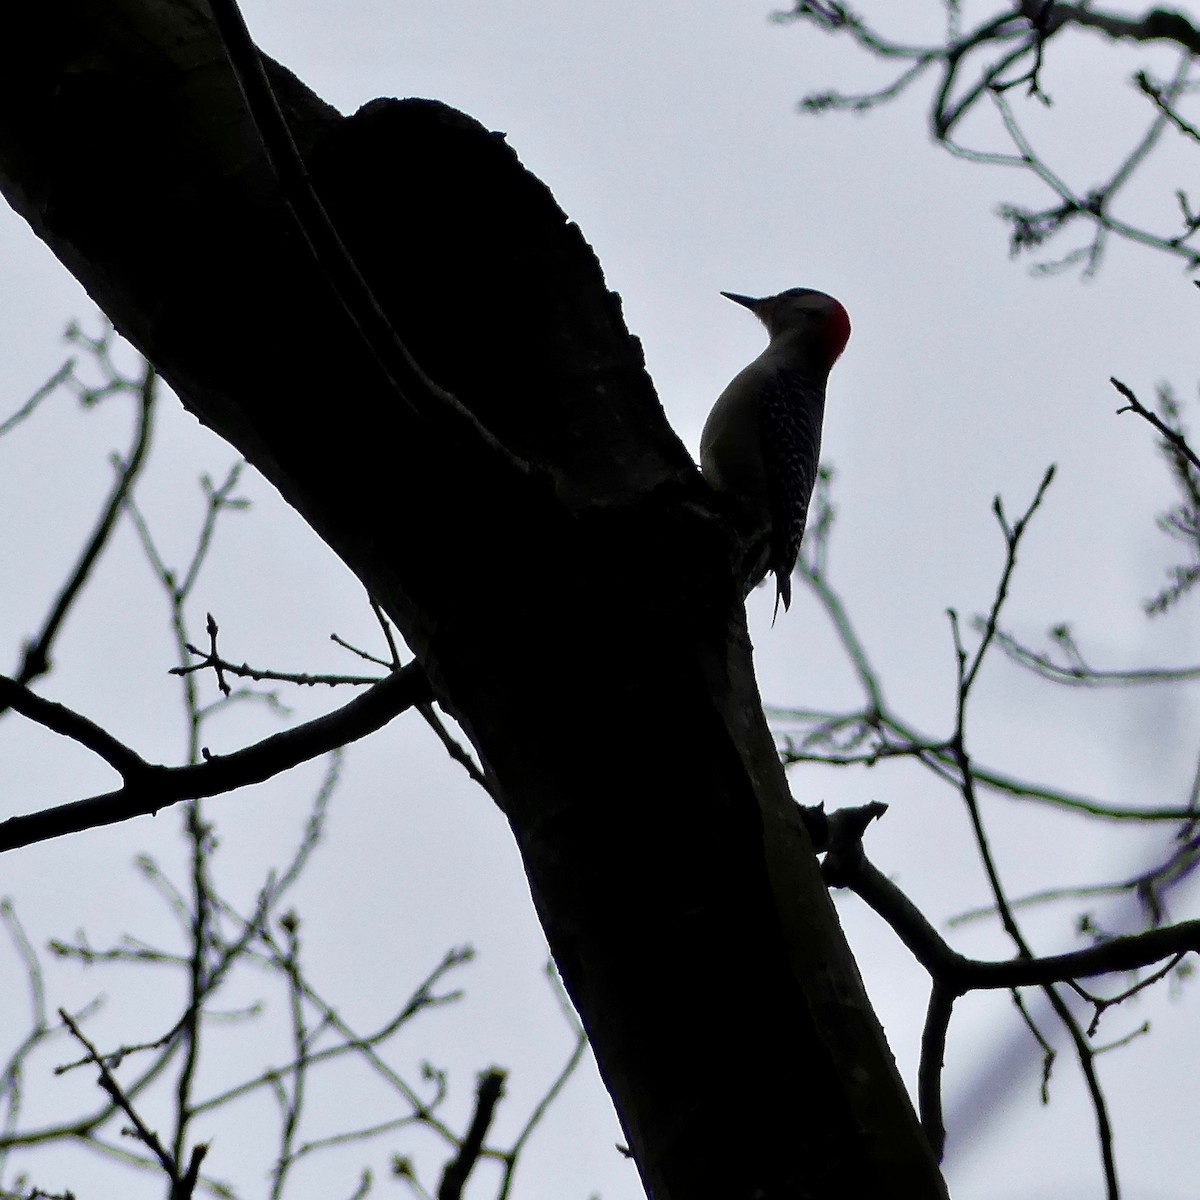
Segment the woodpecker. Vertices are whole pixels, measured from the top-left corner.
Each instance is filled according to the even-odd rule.
[[[791,580],[807,518],[808,507],[817,476],[826,385],[830,370],[845,348],[851,329],[848,313],[835,298],[810,288],[795,288],[760,299],[727,292],[720,294],[752,311],[765,326],[770,340],[766,350],[734,377],[717,400],[704,425],[700,449],[701,470],[710,484],[727,498],[737,526],[750,549],[743,565],[746,593],[770,571],[775,573],[777,589],[775,613],[790,606]]]

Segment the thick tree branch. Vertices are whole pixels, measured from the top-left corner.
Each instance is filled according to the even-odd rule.
[[[1047,5],[1043,0],[1022,0],[1022,9],[1028,16],[1048,10],[1043,19],[1049,33],[1070,24],[1100,32],[1113,39],[1145,43],[1159,41],[1173,44],[1193,55],[1200,56],[1200,30],[1182,11],[1162,8],[1147,9],[1141,16],[1132,16],[1096,8],[1090,5],[1055,2]]]
[[[313,256],[357,332],[363,344],[398,397],[420,417],[438,422],[450,417],[457,432],[478,440],[499,465],[529,476],[531,465],[515,457],[458,398],[434,382],[415,360],[389,320],[330,217],[316,191],[270,83],[261,55],[253,43],[236,0],[209,0],[213,15],[266,156],[281,185],[282,195]]]
[[[400,403],[300,238],[204,5],[186,0],[66,0],[66,7],[22,6],[0,48],[0,188],[195,413],[265,474],[377,599],[421,664],[437,702],[464,730],[509,822],[555,962],[585,1025],[648,1193],[656,1200],[702,1200],[713,1195],[935,1197],[945,1190],[853,963],[762,717],[728,529],[686,450],[669,426],[593,253],[544,187],[523,168],[501,135],[433,101],[377,102],[345,120],[275,64],[263,65],[320,200],[412,358],[504,446],[506,456]],[[134,161],[155,173],[153,196],[129,186],[114,165]],[[580,771],[577,746],[581,727],[607,748]],[[748,1096],[736,1107],[698,1103],[699,1096]],[[512,460],[535,464],[540,487],[512,469]]]

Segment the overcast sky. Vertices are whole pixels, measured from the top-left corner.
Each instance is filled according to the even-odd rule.
[[[1035,277],[1008,257],[997,201],[1044,198],[1015,173],[956,162],[924,142],[923,91],[868,118],[798,116],[795,102],[808,91],[880,76],[808,28],[772,25],[767,5],[505,3],[359,0],[246,0],[245,15],[262,47],[345,113],[376,96],[435,96],[501,131],[595,246],[675,427],[693,452],[708,405],[764,340],[753,318],[718,295],[817,286],[844,301],[855,331],[830,384],[824,458],[836,467],[833,572],[899,713],[934,735],[951,732],[955,664],[944,610],[985,611],[1004,559],[991,498],[1021,512],[1049,462],[1060,470],[1023,551],[1006,623],[1031,641],[1068,619],[1098,666],[1197,661],[1194,602],[1151,624],[1140,610],[1175,557],[1152,518],[1173,500],[1146,426],[1115,414],[1114,374],[1148,398],[1163,379],[1194,400],[1197,292],[1173,260],[1115,243],[1097,278]],[[384,1020],[450,945],[474,944],[479,958],[458,977],[467,998],[422,1019],[404,1040],[403,1062],[427,1058],[451,1071],[451,1112],[468,1112],[475,1072],[495,1062],[512,1070],[497,1128],[514,1131],[570,1049],[570,1033],[540,972],[546,952],[504,822],[412,714],[349,752],[324,845],[295,897],[314,977],[364,1029]],[[1069,1052],[1056,1063],[1049,1110],[1038,1107],[1039,1064],[1007,996],[968,999],[952,1023],[947,1057],[948,1175],[959,1200],[1102,1195],[1092,1120]],[[1197,709],[1193,692],[1058,693],[997,658],[982,676],[969,745],[983,763],[1115,802],[1182,803],[1195,765]],[[248,470],[241,486],[254,508],[228,517],[190,616],[196,637],[213,610],[229,657],[289,670],[356,670],[328,634],[380,648],[360,586],[263,482]],[[11,671],[109,484],[108,452],[126,447],[130,414],[121,401],[83,416],[62,402],[0,444],[0,621]],[[39,689],[101,721],[148,758],[177,763],[184,749],[166,612],[130,529],[124,528],[58,646],[56,671]],[[1194,984],[1171,1000],[1165,988],[1106,1018],[1101,1035],[1115,1040],[1150,1018],[1152,1034],[1101,1059],[1127,1197],[1154,1200],[1194,1196],[1197,1154],[1191,1132],[1199,1000]],[[83,927],[98,947],[127,932],[155,941],[174,937],[170,915],[130,865],[144,851],[181,870],[178,812],[9,854],[0,890],[12,897],[36,944]],[[959,800],[912,768],[868,771],[794,768],[791,786],[802,802],[886,800],[892,809],[868,842],[874,860],[938,921],[988,899]],[[91,302],[8,209],[0,211],[0,420],[61,362],[66,320],[100,328]],[[1050,61],[1055,110],[1027,116],[1080,189],[1116,160],[1137,109],[1126,80],[1137,67],[1171,68],[1163,52],[1112,56],[1098,40]],[[1123,833],[989,797],[985,812],[1010,893],[1130,875],[1163,851],[1162,831]],[[533,1140],[513,1194],[522,1200],[640,1197],[636,1172],[612,1149],[621,1134],[589,1062]],[[854,682],[829,628],[805,594],[772,629],[766,588],[749,599],[761,688],[769,704],[853,704]],[[322,770],[315,764],[261,789],[208,803],[221,837],[219,876],[242,906],[298,836]],[[222,477],[236,456],[170,400],[163,407],[154,461],[136,494],[172,560],[186,555],[203,510],[198,475]],[[852,897],[838,904],[906,1079],[913,1080],[926,983],[896,942]],[[10,716],[0,727],[4,815],[107,789],[107,770]],[[170,1010],[171,989],[120,973],[55,966],[49,976],[52,1005],[108,996],[92,1027],[101,1045],[147,1036]],[[304,1166],[294,1196],[350,1195],[363,1162],[383,1175],[390,1152],[420,1154],[430,1143],[405,1133]],[[256,1102],[218,1129],[210,1166],[261,1196],[265,1166],[255,1127],[270,1111]],[[41,1187],[115,1196],[79,1151],[56,1151],[27,1161]],[[244,706],[212,726],[207,740],[221,753],[279,728],[265,708]],[[63,1115],[92,1082],[31,1080],[29,1121]],[[1029,918],[1037,950],[1072,946],[1075,904]],[[963,951],[1001,957],[1010,948],[986,922],[953,933]],[[5,1055],[27,1020],[22,993],[0,996]],[[1196,162],[1176,155],[1155,180],[1168,199]],[[298,718],[330,708],[329,694],[288,695]],[[206,1066],[205,1084],[236,1077],[239,1058]],[[344,1100],[315,1115],[325,1133],[347,1120]],[[1162,211],[1162,196],[1147,188],[1130,213]],[[1129,919],[1121,905],[1092,907],[1108,923]],[[994,122],[972,132],[1004,149]],[[581,770],[594,749],[580,729]],[[469,1195],[494,1194],[486,1175]]]

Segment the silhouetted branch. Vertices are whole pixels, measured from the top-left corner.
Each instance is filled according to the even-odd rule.
[[[68,359],[48,380],[35,390],[31,397],[11,415],[0,422],[0,438],[9,433],[32,415],[41,404],[68,380],[74,377],[75,363],[74,359]]]
[[[0,822],[0,852],[78,831],[153,813],[178,801],[218,795],[261,781],[374,732],[405,710],[431,698],[430,687],[419,665],[411,664],[337,710],[227,755],[209,757],[201,764],[173,767],[150,764],[81,714],[37,696],[8,678],[0,676],[0,703],[8,704],[26,717],[89,748],[121,774],[125,784],[116,791]]]
[[[846,111],[865,112],[898,97],[923,77],[934,80],[927,118],[933,138],[952,154],[972,162],[1015,167],[1037,177],[1055,197],[1055,202],[1040,210],[1004,203],[997,212],[1011,226],[1010,247],[1014,255],[1041,247],[1067,227],[1082,221],[1094,226],[1090,241],[1036,268],[1051,272],[1081,263],[1086,274],[1096,270],[1109,233],[1183,259],[1190,268],[1200,265],[1200,250],[1187,243],[1200,231],[1200,221],[1182,192],[1177,193],[1183,219],[1181,229],[1161,232],[1127,222],[1112,211],[1115,196],[1161,143],[1162,135],[1171,127],[1194,143],[1200,136],[1178,109],[1181,98],[1195,88],[1189,73],[1196,58],[1200,29],[1181,12],[1155,8],[1135,17],[1096,8],[1090,4],[1069,4],[1048,0],[1027,0],[982,16],[968,32],[960,28],[958,5],[949,5],[944,38],[916,45],[880,31],[846,4],[796,1],[790,10],[775,15],[780,22],[806,22],[827,34],[843,37],[883,65],[888,81],[874,89],[848,93],[831,88],[808,95],[798,106],[805,112]],[[1045,108],[1051,105],[1040,78],[1051,47],[1077,31],[1101,32],[1116,43],[1173,45],[1181,51],[1179,66],[1172,81],[1159,85],[1139,70],[1133,84],[1156,105],[1152,120],[1106,181],[1082,190],[1072,188],[1030,144],[1007,97],[1018,89]],[[964,118],[990,97],[1015,152],[994,148],[981,149],[958,140]],[[895,9],[888,18],[897,23],[911,18]],[[1093,105],[1098,109],[1110,101],[1101,95]]]
[[[865,698],[861,707],[842,710],[777,706],[765,707],[778,733],[781,756],[786,765],[804,762],[840,766],[873,766],[893,759],[914,758],[942,781],[961,791],[964,783],[961,764],[954,751],[953,738],[926,735],[894,710],[887,701],[881,679],[840,595],[829,577],[827,539],[835,518],[829,496],[830,473],[824,470],[813,497],[812,518],[797,566],[797,574],[805,582],[830,621]],[[971,786],[1093,817],[1129,823],[1190,821],[1197,815],[1195,805],[1121,805],[1019,778],[970,760]],[[992,644],[1004,646],[994,598]],[[1006,538],[1013,534],[1002,507],[998,515]],[[988,629],[988,619],[980,617],[973,624],[982,636]],[[1038,492],[1038,504],[1048,484],[1044,477]],[[800,732],[790,732],[788,725],[800,725]]]
[[[939,1161],[943,1158],[946,1137],[941,1084],[948,1030],[955,998],[951,990],[935,980],[931,988],[922,1035],[918,1072],[918,1109],[922,1127]]]
[[[155,369],[147,362],[140,381],[129,380],[117,373],[107,355],[107,343],[111,336],[111,328],[103,338],[87,342],[101,363],[108,367],[109,375],[100,388],[88,388],[79,384],[83,403],[95,403],[100,396],[127,390],[138,394],[139,406],[132,446],[124,461],[114,454],[112,462],[118,475],[90,534],[38,633],[26,642],[16,681],[26,685],[49,671],[52,646],[71,608],[81,592],[107,544],[135,480],[145,462],[150,445],[156,385]],[[0,434],[20,417],[28,415],[43,396],[67,380],[74,380],[74,364],[71,360],[18,413],[0,428]],[[0,700],[0,715],[4,713],[5,705]]]
[[[252,667],[247,663],[236,664],[210,652],[203,651],[190,643],[187,648],[198,660],[185,666],[170,668],[170,674],[182,676],[209,669],[222,676],[226,674],[259,682],[284,682],[306,687],[369,686],[381,682],[381,677],[339,674],[313,674],[305,672],[285,672],[267,668]],[[229,690],[223,689],[228,696]]]
[[[190,1200],[197,1180],[199,1168],[208,1147],[197,1145],[193,1150],[189,1167],[182,1174],[176,1161],[162,1144],[156,1133],[147,1127],[137,1110],[111,1072],[106,1062],[94,1045],[89,1041],[66,1010],[59,1008],[58,1013],[64,1024],[87,1051],[88,1060],[97,1067],[99,1074],[99,1086],[128,1118],[138,1139],[150,1150],[171,1182],[170,1200]]]
[[[1126,385],[1114,377],[1110,377],[1110,381],[1114,388],[1129,402],[1117,410],[1118,413],[1132,411],[1152,425],[1166,441],[1190,462],[1192,466],[1200,470],[1200,460],[1180,432],[1171,428],[1156,414],[1141,403],[1133,391]]]
[[[1156,7],[1147,9],[1141,17],[1101,10],[1090,4],[1069,4],[1056,0],[1052,3],[1037,3],[1032,0],[1022,0],[1021,7],[1026,14],[1038,8],[1048,10],[1047,25],[1049,32],[1070,25],[1096,30],[1115,40],[1125,40],[1142,43],[1158,41],[1173,44],[1193,55],[1200,55],[1200,29],[1180,11]]]
[[[1068,627],[1060,625],[1050,630],[1049,635],[1066,653],[1068,661],[1058,662],[1049,653],[1034,650],[1009,633],[998,629],[995,636],[996,645],[1013,661],[1051,682],[1078,687],[1125,687],[1187,682],[1200,678],[1200,666],[1174,667],[1148,667],[1121,669],[1094,668],[1082,659]]]
[[[1160,111],[1176,128],[1194,141],[1200,142],[1200,130],[1182,118],[1174,107],[1174,97],[1170,92],[1151,80],[1145,71],[1139,71],[1134,77],[1135,82],[1140,90],[1158,107]]]
[[[1018,958],[1000,962],[969,959],[954,950],[898,886],[871,863],[862,848],[861,836],[872,819],[882,816],[887,806],[876,804],[830,813],[830,838],[823,871],[829,885],[853,890],[888,924],[931,977],[932,989],[923,1038],[918,1090],[922,1124],[940,1158],[945,1136],[940,1097],[940,1081],[948,1027],[955,1000],[971,991],[1043,987],[1061,1019],[1066,1006],[1051,986],[1084,978],[1136,970],[1170,958],[1172,962],[1149,979],[1110,998],[1088,997],[1096,1010],[1089,1037],[1104,1010],[1122,1002],[1172,970],[1187,952],[1200,952],[1200,920],[1111,939],[1077,952],[1035,957],[1013,926],[1019,945]],[[1107,1130],[1107,1112],[1091,1062],[1098,1051],[1089,1046],[1068,1009],[1068,1033],[1079,1034],[1076,1046],[1102,1130]],[[1117,1195],[1110,1134],[1101,1141],[1112,1196]]]
[[[477,1083],[475,1106],[469,1126],[456,1155],[446,1164],[437,1193],[437,1200],[460,1200],[469,1175],[478,1161],[497,1106],[504,1093],[504,1084],[508,1074],[504,1071],[494,1067],[481,1074]]]
[[[828,574],[828,537],[833,521],[826,474],[814,497],[814,536],[807,541],[797,569],[830,619],[865,697],[861,708],[841,712],[816,709],[773,709],[774,718],[800,721],[806,732],[784,737],[784,761],[822,761],[832,765],[871,764],[911,756],[961,793],[970,815],[979,854],[994,897],[986,912],[999,916],[1014,943],[1016,959],[1003,963],[976,962],[956,953],[902,893],[867,861],[861,850],[861,831],[886,808],[878,803],[823,818],[828,833],[813,836],[818,849],[826,851],[823,873],[831,885],[852,887],[884,918],[931,975],[934,990],[927,1015],[919,1084],[919,1102],[923,1125],[932,1144],[939,1149],[945,1137],[940,1095],[941,1066],[954,999],[969,990],[1007,988],[1045,1053],[1043,1087],[1048,1083],[1054,1048],[1033,1022],[1020,997],[1019,988],[1040,987],[1073,1044],[1094,1111],[1108,1197],[1116,1198],[1118,1187],[1107,1104],[1094,1066],[1097,1052],[1058,989],[1067,985],[1094,1008],[1093,1024],[1105,1010],[1173,972],[1181,955],[1200,948],[1200,921],[1160,928],[1162,890],[1200,865],[1200,838],[1195,835],[1200,768],[1189,805],[1156,809],[1152,819],[1186,823],[1166,861],[1123,882],[1122,888],[1141,897],[1156,928],[1119,938],[1103,937],[1087,950],[1039,958],[1026,941],[1005,891],[984,825],[977,792],[980,786],[1046,801],[1092,814],[1141,822],[1149,810],[1113,806],[1032,785],[975,765],[966,745],[967,708],[989,650],[997,644],[1012,654],[1016,643],[1000,630],[1002,613],[1011,588],[1021,542],[1054,474],[1046,472],[1029,507],[1013,522],[998,498],[993,508],[1005,542],[1005,560],[988,613],[972,622],[979,639],[973,647],[967,645],[956,613],[950,613],[957,677],[953,732],[946,739],[923,736],[890,709],[878,674]],[[1151,977],[1110,997],[1093,996],[1077,981],[1092,976],[1145,968],[1166,958],[1172,962]],[[1086,676],[1091,670],[1065,627],[1056,635],[1068,665],[1062,673]],[[1172,447],[1172,469],[1188,473],[1181,485],[1190,498],[1191,465]]]

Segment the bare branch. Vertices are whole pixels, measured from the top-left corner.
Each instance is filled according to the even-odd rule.
[[[32,415],[41,404],[45,400],[69,379],[73,377],[75,361],[68,358],[48,380],[35,390],[31,397],[10,416],[0,422],[0,437],[7,434]]]
[[[1129,402],[1117,410],[1118,414],[1132,411],[1152,425],[1164,439],[1191,463],[1196,469],[1200,471],[1200,460],[1180,432],[1172,429],[1156,414],[1144,406],[1130,388],[1115,377],[1110,377],[1110,384]]]
[[[507,1073],[499,1068],[493,1067],[481,1074],[477,1084],[475,1106],[468,1130],[462,1141],[457,1154],[446,1164],[437,1193],[437,1200],[460,1200],[469,1175],[478,1161],[497,1106],[503,1095]]]
[[[151,438],[156,379],[154,368],[147,362],[139,387],[139,409],[132,447],[126,459],[112,458],[117,477],[108,498],[103,505],[95,525],[38,633],[26,643],[21,665],[15,678],[22,684],[27,684],[50,671],[51,648],[71,608],[81,592],[107,544],[135,480],[146,460]],[[0,715],[5,710],[0,700]]]
[[[1092,667],[1080,658],[1073,656],[1066,662],[1057,662],[1047,653],[1033,650],[1010,633],[997,629],[995,636],[996,643],[1011,660],[1052,682],[1075,687],[1136,686],[1185,682],[1200,678],[1200,666],[1176,667],[1154,667],[1119,669],[1102,669]],[[1050,635],[1059,645],[1064,647],[1070,635],[1065,626],[1059,626],[1052,630]],[[1072,640],[1070,649],[1076,649]]]
[[[939,1161],[943,1157],[946,1135],[942,1103],[941,1084],[947,1034],[955,998],[951,990],[935,981],[931,989],[922,1036],[918,1075],[918,1105],[922,1127]]]
[[[1158,107],[1160,111],[1176,128],[1194,141],[1200,143],[1200,129],[1186,121],[1180,116],[1174,105],[1174,98],[1169,91],[1152,82],[1145,71],[1140,71],[1133,77],[1139,89]]]
[[[1070,225],[1085,221],[1094,229],[1090,241],[1034,269],[1043,274],[1081,265],[1087,275],[1097,270],[1109,235],[1114,235],[1180,258],[1190,267],[1200,266],[1200,252],[1186,243],[1200,231],[1200,223],[1180,192],[1183,229],[1161,232],[1131,224],[1113,213],[1112,199],[1160,144],[1164,132],[1172,127],[1194,142],[1200,133],[1177,109],[1178,100],[1191,86],[1189,72],[1196,59],[1200,29],[1181,12],[1155,8],[1135,17],[1098,9],[1089,3],[1068,4],[1050,0],[1023,0],[1015,6],[999,6],[966,33],[960,31],[957,6],[951,6],[943,40],[912,45],[880,32],[843,4],[817,4],[796,0],[791,10],[776,17],[781,21],[806,21],[826,33],[842,36],[885,66],[889,80],[878,88],[847,94],[831,88],[808,95],[798,106],[810,114],[833,110],[865,112],[898,97],[923,76],[937,79],[929,104],[928,121],[933,138],[953,155],[973,162],[1014,167],[1035,175],[1053,195],[1056,202],[1040,210],[1005,203],[998,212],[1011,226],[1010,248],[1014,254],[1038,248]],[[1100,32],[1114,41],[1137,44],[1163,43],[1180,48],[1180,62],[1173,81],[1161,87],[1140,71],[1134,83],[1156,106],[1155,117],[1107,180],[1083,190],[1073,189],[1029,143],[1007,98],[1017,89],[1046,108],[1051,103],[1040,82],[1051,44],[1058,45],[1076,31]],[[1016,153],[971,147],[956,140],[964,118],[989,96],[993,99]]]
[[[99,1084],[102,1089],[129,1119],[138,1138],[150,1149],[173,1185],[172,1198],[180,1179],[176,1164],[155,1133],[146,1126],[135,1108],[109,1069],[104,1059],[96,1048],[87,1038],[64,1008],[57,1011],[64,1024],[87,1052],[87,1060],[95,1065],[99,1072]]]
[[[7,703],[25,716],[90,748],[121,773],[125,785],[116,791],[31,814],[13,817],[0,824],[0,852],[89,828],[150,814],[178,801],[222,794],[263,780],[374,732],[405,710],[432,698],[428,682],[418,664],[411,664],[335,711],[225,756],[210,756],[202,763],[171,768],[150,764],[83,716],[37,696],[0,675],[0,702]]]
[[[933,985],[922,1043],[919,1090],[922,1123],[938,1155],[946,1137],[941,1112],[940,1081],[947,1029],[955,999],[973,990],[1014,989],[1029,986],[1043,987],[1073,1040],[1093,1098],[1110,1197],[1116,1197],[1116,1180],[1106,1106],[1092,1065],[1095,1054],[1052,985],[1083,978],[1133,970],[1170,958],[1171,962],[1153,978],[1107,1001],[1095,1001],[1098,1019],[1103,1007],[1120,1002],[1175,968],[1183,954],[1200,951],[1200,920],[1112,939],[1076,952],[1035,958],[1022,941],[1017,958],[1006,962],[970,960],[953,950],[897,885],[871,865],[861,847],[862,830],[883,805],[858,810],[866,819],[853,820],[854,809],[830,814],[832,834],[824,871],[830,885],[852,889],[890,926],[931,976]]]
[[[283,682],[307,687],[368,686],[382,682],[379,675],[369,676],[337,674],[313,674],[305,672],[285,672],[267,668],[252,667],[247,663],[236,664],[210,651],[206,652],[189,643],[187,649],[197,657],[197,661],[170,669],[170,674],[182,676],[209,669],[214,670],[219,676],[230,675],[258,682]]]
[[[1029,522],[1040,506],[1055,474],[1056,467],[1052,464],[1045,472],[1034,498],[1023,516],[1010,528],[1004,515],[1001,499],[997,496],[994,502],[994,510],[1006,540],[1006,560],[990,613],[983,625],[982,637],[970,665],[965,667],[959,689],[959,702],[956,726],[956,738],[961,739],[967,699],[977,677],[985,656],[995,636],[1000,612],[1006,600],[1015,567],[1018,547]]]

